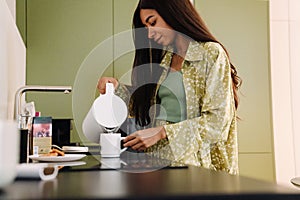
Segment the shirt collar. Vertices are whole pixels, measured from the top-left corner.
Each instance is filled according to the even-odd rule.
[[[192,43],[191,41],[187,50],[186,57],[185,55],[185,60],[193,62],[194,61],[198,61],[203,60],[203,56],[205,52],[205,49],[203,47],[203,43],[194,41],[192,41]]]
[[[185,60],[192,62],[197,61],[203,60],[204,50],[202,43],[194,41],[193,41],[189,44],[185,58]],[[174,50],[172,46],[169,46],[165,48],[166,53],[162,60],[161,65],[163,67],[168,67],[170,66],[172,57]]]
[[[167,48],[166,46],[165,52],[166,52],[162,60],[160,65],[165,68],[166,68],[170,67],[172,58],[173,51],[173,47],[172,46],[168,46]]]

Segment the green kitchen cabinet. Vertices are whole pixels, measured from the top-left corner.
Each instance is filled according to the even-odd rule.
[[[240,119],[238,123],[238,137],[240,165],[240,174],[275,182],[275,177],[273,141],[271,105],[270,67],[269,36],[269,1],[247,0],[195,0],[195,6],[212,32],[225,46],[229,52],[233,63],[236,67],[240,76],[243,81],[240,94],[240,105],[238,112]]]
[[[97,79],[101,76],[114,76],[129,84],[130,80],[130,70],[132,65],[133,49],[133,45],[131,41],[127,39],[131,51],[122,54],[118,53],[119,46],[122,46],[118,38],[126,33],[126,38],[131,32],[131,20],[134,9],[137,3],[136,0],[45,0],[25,0],[27,1],[17,0],[18,20],[18,25],[20,29],[27,47],[27,85],[64,85],[73,87],[72,95],[64,95],[60,93],[41,92],[37,93],[27,92],[27,101],[35,101],[36,109],[46,116],[51,116],[55,118],[74,118],[74,133],[72,138],[73,142],[79,142],[83,140],[81,128],[81,124],[93,100],[98,94],[96,90]],[[101,62],[102,58],[109,60],[103,66]]]

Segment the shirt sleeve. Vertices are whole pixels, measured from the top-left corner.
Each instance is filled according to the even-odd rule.
[[[199,102],[202,102],[199,108],[192,108],[195,109],[200,109],[200,116],[177,123],[164,126],[172,152],[176,160],[183,160],[192,156],[205,157],[210,151],[211,144],[213,144],[226,141],[229,133],[232,120],[235,115],[234,96],[233,96],[231,76],[231,69],[228,57],[223,49],[220,45],[214,45],[208,48],[206,59],[205,90],[203,97]]]
[[[131,91],[130,93],[132,87],[121,83],[120,82],[118,86],[115,90],[115,95],[119,96],[126,104],[128,107],[130,99],[131,95]]]

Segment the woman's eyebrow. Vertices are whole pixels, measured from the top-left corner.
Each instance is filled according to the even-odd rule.
[[[153,15],[151,15],[147,17],[145,21],[145,23],[148,23],[151,18],[155,16]]]

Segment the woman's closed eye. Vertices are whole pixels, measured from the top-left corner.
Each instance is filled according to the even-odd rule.
[[[149,22],[150,26],[155,26],[156,24],[156,20],[152,21],[154,22]]]

